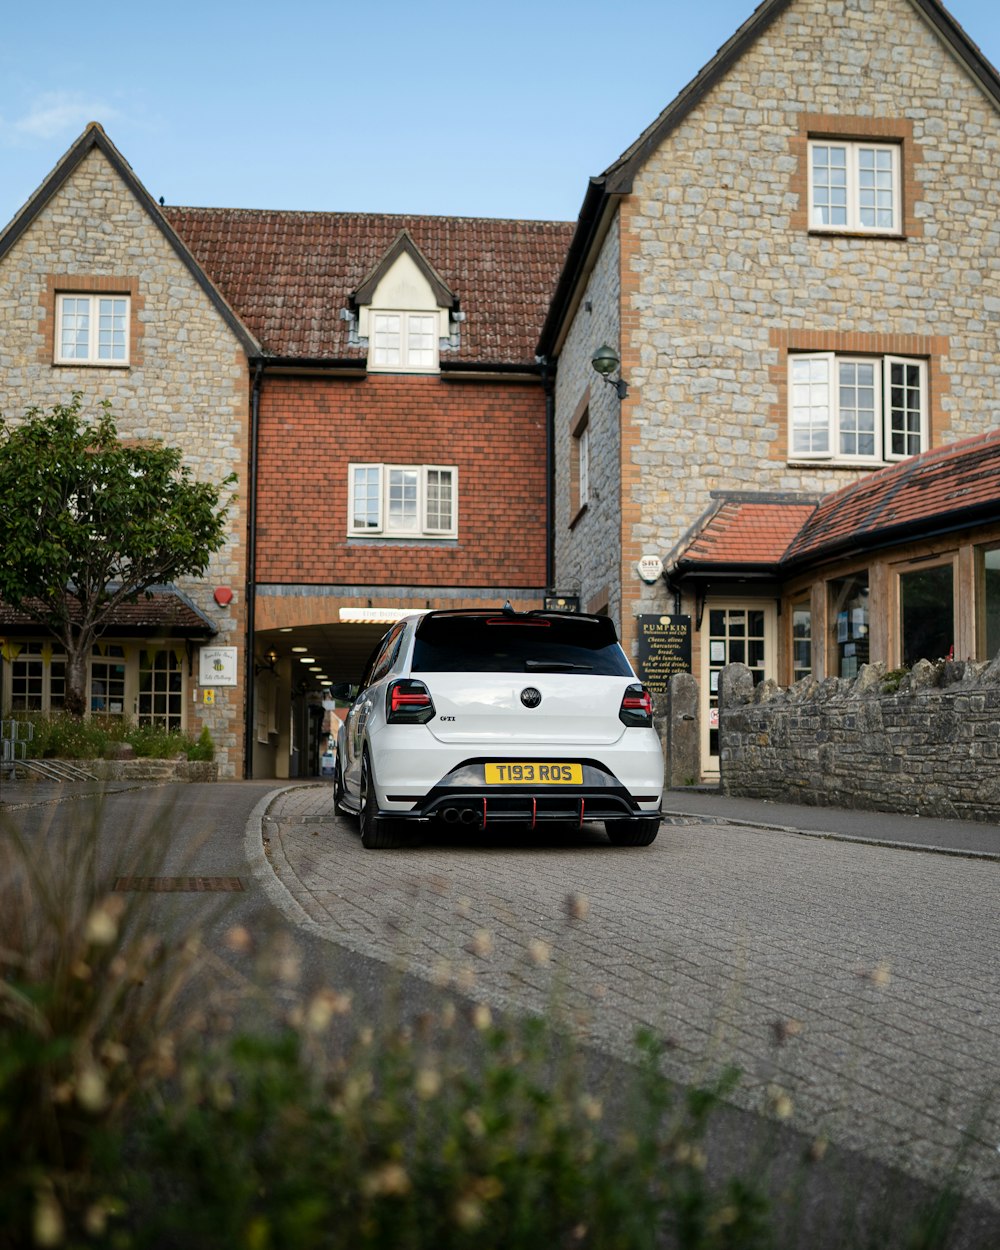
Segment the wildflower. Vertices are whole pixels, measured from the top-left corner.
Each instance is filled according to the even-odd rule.
[[[538,967],[545,966],[550,962],[552,951],[552,946],[548,943],[540,939],[533,939],[528,946],[528,954],[532,964]]]
[[[87,943],[98,946],[109,946],[114,943],[118,936],[118,922],[124,908],[124,900],[114,895],[103,900],[92,910],[85,924],[84,938]]]
[[[804,1027],[801,1021],[794,1019],[778,1019],[773,1026],[774,1037],[777,1045],[782,1045],[789,1039],[800,1035]]]
[[[127,1061],[129,1056],[128,1048],[120,1042],[108,1040],[101,1044],[99,1053],[109,1066],[117,1066]]]
[[[79,1074],[76,1083],[76,1098],[81,1107],[88,1111],[95,1113],[102,1111],[107,1105],[109,1100],[106,1083],[103,1074],[95,1065],[86,1065]]]
[[[806,1153],[806,1159],[810,1162],[820,1162],[825,1157],[828,1147],[828,1143],[826,1139],[822,1137],[816,1137],[810,1144]]]
[[[476,1003],[472,1009],[471,1018],[473,1025],[478,1031],[483,1032],[490,1028],[492,1024],[492,1014],[489,1007],[485,1004],[481,1003]]]
[[[463,1123],[472,1137],[479,1139],[484,1138],[486,1131],[486,1127],[481,1115],[475,1108],[470,1108],[462,1116]]]
[[[419,1099],[426,1101],[434,1097],[439,1093],[442,1083],[441,1075],[436,1069],[424,1068],[417,1072],[414,1082],[414,1089]]]
[[[466,949],[471,953],[481,958],[488,958],[493,952],[494,946],[492,934],[488,930],[479,929]]]
[[[603,1113],[602,1101],[590,1095],[583,1095],[580,1100],[580,1109],[585,1118],[595,1122],[601,1120]]]
[[[389,1162],[362,1178],[362,1188],[365,1194],[370,1197],[385,1196],[403,1196],[410,1192],[412,1184],[404,1166],[395,1162]]]
[[[884,988],[889,984],[891,977],[891,965],[886,961],[881,961],[871,973],[870,978],[872,984],[879,988]]]
[[[767,1105],[772,1114],[780,1120],[786,1120],[791,1117],[793,1110],[793,1103],[787,1092],[777,1085],[769,1085],[767,1092]]]
[[[253,948],[253,939],[248,929],[240,925],[230,927],[224,938],[225,946],[231,951],[238,954],[248,953]]]
[[[329,1026],[334,1016],[349,1014],[351,1007],[351,995],[343,993],[337,993],[328,989],[322,989],[312,997],[307,1007],[303,1023],[308,1032],[315,1034],[325,1031]]]
[[[446,1030],[450,1030],[454,1025],[457,1015],[457,1011],[454,1003],[449,1000],[444,1003],[441,1009],[441,1027]]]
[[[469,993],[474,988],[476,981],[476,973],[474,968],[469,965],[464,965],[459,971],[456,977],[456,983],[460,991],[464,993]]]
[[[35,1244],[42,1247],[59,1246],[65,1238],[65,1225],[62,1210],[54,1194],[44,1191],[37,1195],[33,1221],[33,1236]]]
[[[587,896],[573,892],[566,896],[564,905],[567,917],[571,921],[584,921],[588,918],[590,906]]]
[[[440,958],[436,962],[434,966],[432,977],[434,984],[440,988],[444,988],[450,983],[452,975],[452,969],[450,961],[444,958]]]
[[[484,1215],[481,1203],[475,1198],[471,1196],[463,1196],[456,1201],[453,1208],[453,1217],[457,1225],[464,1230],[472,1230],[479,1227],[483,1223]]]

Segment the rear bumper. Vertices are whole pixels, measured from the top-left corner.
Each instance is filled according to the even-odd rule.
[[[483,759],[465,760],[423,795],[388,792],[379,796],[379,815],[394,820],[421,822],[437,820],[480,828],[507,823],[535,825],[552,822],[575,823],[643,820],[660,817],[662,778],[653,776],[645,793],[634,794],[599,761],[575,759],[582,764],[583,785],[486,785]]]

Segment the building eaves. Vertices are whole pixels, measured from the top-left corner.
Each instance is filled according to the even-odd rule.
[[[0,236],[0,261],[28,229],[45,206],[60,189],[90,152],[96,148],[102,153],[217,310],[248,356],[259,355],[260,345],[227,302],[176,232],[99,123],[92,121]]]

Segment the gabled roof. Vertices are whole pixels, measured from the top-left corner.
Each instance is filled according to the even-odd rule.
[[[0,261],[28,229],[45,206],[69,179],[88,154],[95,149],[101,152],[213,304],[249,356],[257,354],[259,346],[183,243],[128,164],[97,122],[91,122],[38,189],[0,236]]]
[[[607,229],[615,199],[631,192],[635,177],[650,156],[794,0],[763,0],[749,17],[662,112],[606,171],[590,180],[567,257],[539,341],[538,354],[550,355],[558,349],[564,320],[572,309],[577,288],[588,272],[592,253],[600,244]],[[994,104],[1000,110],[1000,75],[939,0],[906,0],[940,38]]]
[[[883,469],[817,501],[722,494],[665,561],[668,574],[674,577],[743,572],[787,576],[808,565],[845,554],[875,550],[980,525],[1000,522],[1000,428],[990,432],[938,448]]]
[[[399,233],[387,252],[352,294],[352,304],[357,305],[369,304],[379,283],[392,268],[401,255],[406,254],[412,259],[431,287],[439,307],[451,309],[457,305],[456,297],[414,242],[408,230],[404,228]]]
[[[788,566],[854,549],[871,549],[1000,519],[1000,428],[991,432],[937,448],[880,471],[823,499],[787,550],[783,563]]]
[[[270,356],[283,360],[362,364],[366,355],[364,348],[348,346],[348,324],[339,316],[405,232],[449,293],[459,300],[467,318],[462,327],[460,347],[441,360],[442,370],[479,367],[533,369],[537,337],[573,230],[573,223],[470,218],[183,207],[167,207],[162,211]]]
[[[681,542],[667,561],[668,569],[680,576],[696,567],[701,571],[727,571],[752,569],[774,573],[792,542],[816,507],[815,501],[803,498],[785,499],[736,493],[722,493]]]

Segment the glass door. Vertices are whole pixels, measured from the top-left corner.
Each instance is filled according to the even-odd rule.
[[[705,776],[719,776],[719,685],[723,668],[730,664],[744,664],[750,669],[755,685],[767,677],[773,677],[775,646],[775,610],[772,603],[708,602],[703,616],[701,658],[701,711],[702,771]]]

